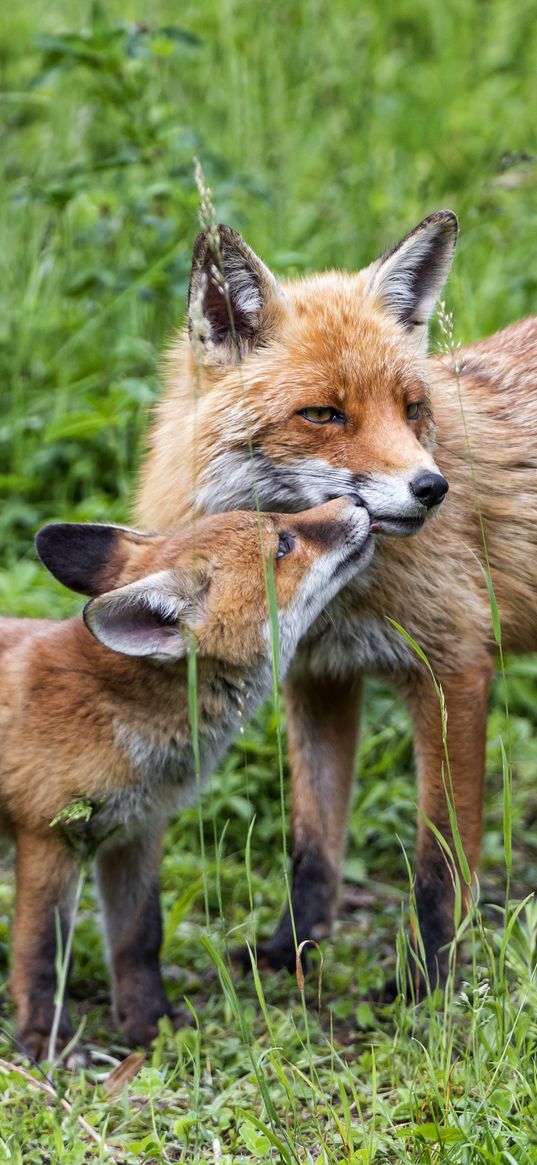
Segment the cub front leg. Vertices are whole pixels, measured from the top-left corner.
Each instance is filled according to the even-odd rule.
[[[18,1038],[30,1056],[37,1060],[46,1058],[54,1015],[54,999],[57,983],[56,966],[57,940],[56,911],[59,915],[63,950],[72,914],[78,867],[66,844],[52,833],[46,837],[19,829],[16,838],[16,910],[13,944],[13,966],[11,980],[11,992],[16,1008]],[[66,1045],[72,1033],[66,1003],[63,1003],[58,1032],[57,1050]]]
[[[309,938],[318,940],[330,934],[339,886],[341,862],[346,838],[349,803],[355,768],[361,705],[362,684],[359,675],[345,681],[314,677],[300,669],[287,684],[287,716],[292,782],[293,869],[291,901],[297,943]],[[283,967],[294,973],[296,963],[296,947],[290,911],[287,906],[273,938],[257,947],[258,963],[275,969]]]
[[[449,945],[454,936],[454,885],[453,872],[445,854],[425,818],[429,819],[444,836],[456,860],[454,839],[450,824],[446,791],[449,781],[445,758],[439,702],[430,680],[423,678],[407,692],[413,722],[420,815],[418,826],[415,892],[420,929],[425,953],[427,978],[431,988],[444,984],[448,969]],[[485,656],[478,664],[460,674],[437,676],[444,694],[447,714],[447,742],[453,799],[459,836],[472,876],[478,864],[481,843],[487,714],[492,662]],[[471,890],[461,878],[464,906],[468,905]],[[418,980],[418,993],[425,985]]]
[[[159,875],[164,827],[147,826],[147,833],[125,840],[110,839],[98,850],[96,865],[98,885],[103,908],[105,928],[113,978],[114,1007],[117,1020],[129,1043],[136,1045],[148,1045],[157,1034],[159,1018],[173,1013],[165,992],[159,962],[162,934]]]

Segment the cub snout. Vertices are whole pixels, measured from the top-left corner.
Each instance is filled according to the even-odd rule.
[[[371,531],[371,520],[368,512],[362,502],[348,497],[341,497],[309,510],[295,516],[294,523],[298,534],[326,550],[352,540],[354,549],[358,549],[358,544],[365,543]]]

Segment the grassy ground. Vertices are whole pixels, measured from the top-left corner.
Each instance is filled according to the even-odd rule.
[[[79,608],[35,563],[33,533],[48,518],[125,520],[147,411],[158,390],[158,360],[171,330],[182,319],[197,205],[191,158],[198,154],[215,193],[219,217],[237,227],[278,273],[364,264],[431,210],[450,205],[461,215],[462,243],[448,293],[460,340],[474,338],[535,309],[536,161],[534,98],[537,26],[535,1],[453,0],[449,5],[397,0],[390,6],[309,0],[251,6],[226,0],[96,4],[29,1],[3,10],[0,55],[2,134],[0,213],[0,371],[3,395],[0,422],[0,608],[8,613],[60,615]],[[88,1070],[74,1076],[54,1070],[55,1101],[14,1070],[0,1069],[0,1162],[79,1163],[110,1158],[120,1162],[396,1162],[533,1164],[537,1159],[535,1080],[537,911],[533,898],[504,914],[506,877],[500,740],[511,740],[514,770],[511,898],[520,904],[537,878],[535,698],[536,663],[508,662],[508,719],[500,680],[495,688],[489,734],[489,792],[480,903],[466,938],[461,976],[444,1009],[371,1006],[371,995],[393,971],[414,841],[414,795],[410,737],[405,713],[378,684],[370,688],[357,792],[352,811],[342,907],[333,944],[325,945],[319,1010],[315,975],[304,991],[286,975],[241,982],[230,977],[222,958],[226,942],[269,932],[285,897],[285,867],[277,757],[277,716],[269,708],[247,732],[215,778],[202,803],[170,828],[163,875],[167,919],[164,961],[171,995],[190,1000],[195,1023],[177,1034],[166,1029],[133,1082],[113,1098],[102,1080],[126,1053],[109,1019],[107,978],[92,887],[85,890],[75,945],[73,1004],[91,1054]],[[6,983],[13,887],[7,853],[0,893],[1,973]],[[9,1036],[13,1017],[6,1003],[1,1055],[21,1065]],[[102,1137],[99,1147],[79,1118]]]

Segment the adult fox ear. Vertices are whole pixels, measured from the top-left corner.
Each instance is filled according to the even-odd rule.
[[[84,610],[84,621],[91,632],[103,645],[116,652],[130,656],[149,657],[159,660],[179,659],[187,654],[189,641],[189,629],[198,606],[198,601],[207,584],[197,576],[195,595],[193,579],[189,574],[175,569],[159,572],[90,600]]]
[[[276,279],[238,233],[223,224],[202,232],[195,241],[188,300],[189,308],[189,333],[195,354],[200,351],[202,357],[210,354],[227,363],[236,361],[263,342],[270,331],[284,302],[284,295]]]
[[[455,214],[448,210],[442,210],[428,216],[395,247],[382,256],[371,268],[371,275],[366,288],[366,294],[378,301],[382,308],[415,337],[420,344],[425,345],[427,337],[427,324],[450,269],[458,236],[458,222]]]
[[[96,595],[112,588],[121,575],[122,568],[131,556],[135,547],[145,548],[152,539],[156,540],[158,536],[141,534],[136,531],[112,525],[81,523],[53,523],[42,528],[36,536],[35,543],[39,557],[53,576],[65,586],[77,592],[88,595]]]

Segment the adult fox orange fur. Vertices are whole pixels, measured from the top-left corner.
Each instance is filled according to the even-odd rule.
[[[294,517],[241,513],[218,515],[196,524],[194,542],[190,524],[169,536],[150,536],[109,526],[52,525],[39,532],[37,543],[40,555],[53,574],[72,589],[95,596],[85,608],[85,617],[61,622],[0,618],[0,822],[14,834],[17,846],[17,902],[12,983],[20,1041],[36,1057],[46,1054],[55,1005],[55,909],[67,931],[77,873],[75,854],[66,843],[71,833],[90,848],[99,843],[96,862],[113,973],[116,1014],[126,1036],[133,1043],[146,1043],[155,1035],[159,1017],[170,1012],[159,969],[161,934],[158,877],[161,836],[167,817],[195,788],[195,768],[188,707],[188,643],[192,637],[197,655],[199,749],[202,778],[210,771],[245,717],[270,693],[272,661],[262,553],[273,559],[282,671],[286,670],[298,641],[324,604],[371,556],[370,522],[365,509],[344,498]],[[83,795],[95,809],[88,823],[50,824],[60,811]],[[60,1043],[71,1034],[65,1008],[60,1027]]]
[[[255,495],[262,508],[304,509],[343,492],[359,495],[383,533],[370,566],[337,597],[303,642],[287,685],[294,843],[293,904],[297,940],[329,933],[337,890],[357,741],[362,673],[373,672],[388,678],[405,696],[413,718],[420,807],[415,888],[430,981],[446,971],[446,945],[453,935],[452,874],[425,816],[451,841],[442,770],[444,756],[438,704],[428,673],[386,616],[403,625],[427,654],[446,697],[451,771],[460,835],[472,871],[480,850],[487,699],[494,651],[488,594],[479,562],[484,551],[475,494],[477,490],[506,649],[523,651],[537,648],[537,321],[529,319],[456,354],[468,435],[466,441],[458,385],[451,356],[426,357],[427,323],[448,272],[456,242],[457,222],[452,212],[442,210],[425,219],[397,246],[358,274],[330,272],[280,284],[238,235],[225,226],[203,233],[195,244],[190,296],[190,339],[184,334],[168,356],[168,389],[157,410],[137,503],[137,516],[151,528],[162,529],[184,515],[248,506]],[[270,965],[294,967],[294,941],[288,911],[262,953]],[[447,492],[438,517],[425,525]]]

